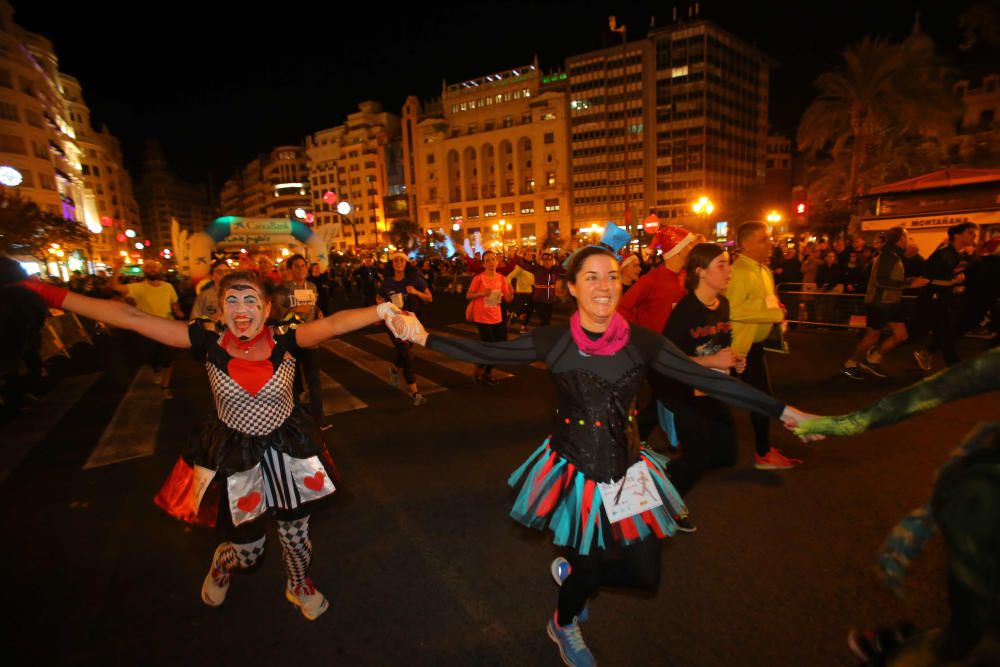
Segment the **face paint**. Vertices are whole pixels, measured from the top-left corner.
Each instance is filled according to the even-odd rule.
[[[241,340],[249,340],[257,335],[266,323],[267,309],[265,300],[256,286],[244,283],[231,285],[225,292],[222,303],[224,320],[230,331]]]

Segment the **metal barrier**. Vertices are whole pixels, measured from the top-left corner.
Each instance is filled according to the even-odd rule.
[[[814,284],[784,283],[777,286],[777,296],[786,309],[786,318],[789,323],[828,328],[836,327],[862,329],[867,326],[863,293],[840,293],[819,291]],[[910,322],[916,303],[916,296],[904,294],[902,300],[905,318]]]

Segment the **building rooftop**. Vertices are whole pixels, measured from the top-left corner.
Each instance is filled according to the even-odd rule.
[[[875,195],[902,193],[924,190],[944,188],[981,183],[1000,181],[1000,169],[946,168],[916,177],[887,184],[871,189],[868,194]]]

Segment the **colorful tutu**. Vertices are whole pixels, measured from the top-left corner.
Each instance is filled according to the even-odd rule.
[[[666,474],[664,458],[645,448],[640,451],[640,460],[646,464],[663,504],[612,524],[608,519],[596,481],[588,478],[571,463],[550,448],[550,439],[546,438],[542,445],[509,477],[508,484],[518,491],[510,516],[523,525],[541,530],[547,526],[553,533],[553,541],[556,545],[571,547],[582,555],[588,555],[594,548],[606,550],[615,546],[627,546],[652,535],[662,539],[677,532],[675,517],[685,516],[688,510]]]

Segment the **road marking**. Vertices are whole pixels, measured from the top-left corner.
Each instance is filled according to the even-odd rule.
[[[457,360],[435,351],[424,348],[420,346],[414,346],[414,354],[421,358],[454,371],[465,376],[472,376],[476,365],[471,363]],[[501,380],[513,377],[512,374],[495,368],[491,373],[491,377],[497,380]],[[391,346],[385,335],[372,334],[367,336],[371,340],[382,345]]]
[[[366,408],[367,404],[349,391],[325,372],[320,371],[324,415],[328,416]]]
[[[389,374],[392,364],[366,351],[349,344],[341,339],[335,339],[322,344],[324,348],[384,382],[389,384]],[[447,391],[447,389],[422,376],[417,375],[417,385],[421,394],[425,395]],[[408,394],[408,388],[400,377],[400,391]]]
[[[155,383],[153,371],[149,366],[144,366],[139,369],[126,393],[118,404],[114,416],[104,431],[97,445],[84,465],[84,470],[105,466],[120,462],[153,455],[164,406],[160,386]]]
[[[4,482],[9,475],[31,451],[35,445],[48,435],[52,429],[92,386],[102,374],[94,373],[69,377],[60,381],[38,404],[30,408],[0,429],[0,443],[3,443],[3,455],[0,459],[0,485]]]

